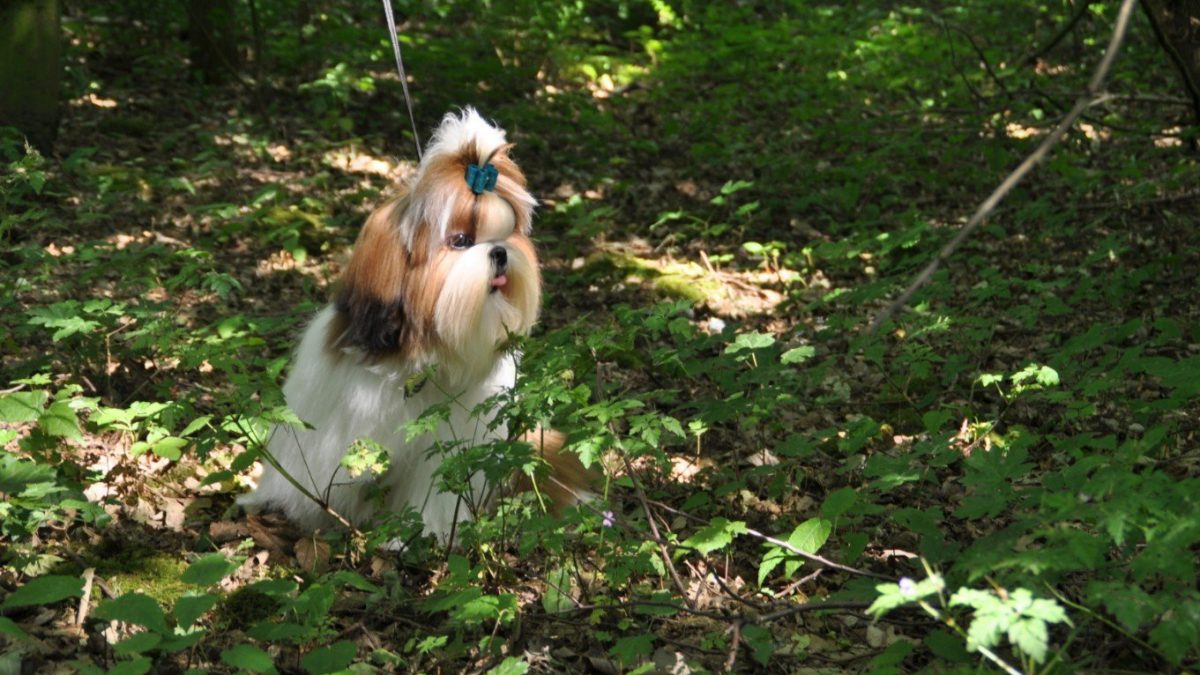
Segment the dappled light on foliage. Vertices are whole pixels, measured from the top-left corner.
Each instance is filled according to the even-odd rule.
[[[417,172],[409,123],[380,7],[342,1],[234,3],[237,57],[220,80],[198,74],[183,5],[107,0],[64,5],[62,120],[52,151],[37,152],[15,130],[0,127],[0,671],[29,672],[342,672],[635,672],[1193,671],[1200,662],[1200,440],[1200,326],[1197,133],[1189,96],[1144,16],[1136,14],[1100,93],[1049,155],[876,331],[867,330],[1009,173],[1050,135],[1085,90],[1113,33],[1119,4],[972,2],[945,4],[639,1],[396,2],[405,63],[422,140],[445,113],[470,104],[504,127],[538,204],[532,226],[545,284],[540,323],[525,340],[516,390],[499,396],[512,438],[447,456],[439,482],[460,489],[479,470],[495,478],[501,498],[461,527],[450,550],[423,536],[414,511],[388,512],[361,529],[302,532],[275,514],[245,515],[233,501],[256,482],[258,453],[273,429],[299,423],[279,393],[298,335],[331,296],[365,218]],[[567,450],[600,474],[593,499],[557,515],[547,510],[544,467],[518,433],[538,428],[564,431]],[[357,471],[388,466],[367,438],[346,459]],[[507,477],[532,474],[540,489],[512,494]],[[436,410],[407,426],[412,435],[439,423]]]

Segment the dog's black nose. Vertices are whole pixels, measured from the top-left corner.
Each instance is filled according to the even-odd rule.
[[[496,246],[489,252],[489,256],[498,273],[499,272],[505,269],[507,262],[507,252],[505,248],[501,246]]]

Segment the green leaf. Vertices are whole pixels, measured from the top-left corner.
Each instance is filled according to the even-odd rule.
[[[788,543],[804,552],[815,554],[826,542],[832,531],[832,525],[830,521],[820,518],[812,518],[799,525],[789,537]]]
[[[1064,622],[1069,624],[1071,623],[1064,608],[1055,601],[1047,599],[1034,599],[1027,607],[1022,610],[1022,614],[1026,616],[1036,618],[1048,623],[1057,623]],[[1021,591],[1026,589],[1017,589]]]
[[[857,500],[858,494],[853,488],[842,488],[828,495],[821,506],[821,512],[823,516],[831,519],[835,519],[849,510]]]
[[[992,385],[998,384],[1003,382],[1004,378],[1003,374],[987,373],[979,375],[976,381],[983,387],[989,387]]]
[[[775,650],[775,645],[770,631],[762,626],[755,624],[748,624],[742,628],[742,636],[746,643],[751,649],[751,653],[754,659],[763,666],[767,665]]]
[[[783,549],[775,546],[771,546],[761,560],[758,573],[758,585],[761,587],[769,574],[781,563],[788,558],[788,553]]]
[[[448,636],[440,635],[442,636],[428,636],[421,640],[417,645],[417,652],[421,655],[426,655],[437,649],[439,649],[447,644],[449,639]]]
[[[924,640],[925,645],[937,656],[952,662],[961,663],[968,661],[970,657],[961,639],[943,629],[936,629],[928,634]]]
[[[629,667],[650,654],[652,650],[655,638],[653,634],[648,633],[634,636],[623,637],[617,640],[613,647],[609,648],[609,653],[615,655],[625,667]]]
[[[232,480],[236,474],[231,471],[221,470],[209,473],[204,477],[200,483],[201,488],[212,484],[220,483],[224,481]]]
[[[0,492],[9,495],[19,495],[32,485],[54,485],[56,477],[56,471],[50,466],[30,461],[22,461],[10,455],[0,454]]]
[[[211,420],[211,415],[205,415],[196,418],[185,427],[178,435],[182,437],[187,437],[204,427],[208,425]]]
[[[504,659],[501,663],[488,671],[487,675],[525,675],[529,669],[529,664],[517,657],[509,656]]]
[[[182,574],[180,578],[186,583],[202,586],[209,586],[217,583],[238,567],[229,561],[221,553],[212,553],[201,558],[190,565]]]
[[[570,595],[572,578],[568,569],[560,567],[546,573],[547,588],[542,600],[542,605],[546,612],[552,614],[571,610],[575,605]]]
[[[35,578],[13,591],[0,606],[5,609],[37,605],[47,605],[68,598],[82,596],[84,581],[80,578],[71,576],[49,575]]]
[[[151,660],[146,657],[140,656],[131,660],[121,661],[107,671],[107,675],[143,675],[149,672],[153,664]]]
[[[257,640],[268,642],[284,641],[304,637],[314,633],[314,629],[299,624],[284,622],[280,623],[270,622],[261,622],[248,629],[247,635]]]
[[[737,335],[733,343],[727,346],[725,350],[725,354],[731,354],[746,350],[753,350],[769,347],[775,343],[775,337],[769,334],[752,331],[754,332],[744,333]]]
[[[190,443],[187,439],[171,436],[167,436],[153,443],[152,450],[155,454],[161,457],[175,462],[181,458],[183,449]]]
[[[932,410],[922,414],[922,423],[928,433],[933,434],[938,432],[953,416],[951,412],[944,410]]]
[[[128,638],[119,642],[113,646],[113,651],[119,655],[140,654],[150,650],[159,645],[162,640],[161,634],[147,631],[135,634]]]
[[[101,603],[92,614],[98,618],[124,622],[142,626],[156,632],[164,634],[169,632],[164,613],[156,600],[146,595],[134,592],[125,594],[117,598]]]
[[[214,594],[205,593],[197,595],[186,595],[179,598],[174,605],[173,612],[178,626],[185,628],[191,627],[202,615],[214,606],[218,599]]]
[[[207,633],[204,629],[193,629],[192,631],[182,635],[176,633],[173,637],[165,638],[158,648],[158,651],[162,653],[175,653],[192,647],[205,637]]]
[[[811,346],[802,346],[785,351],[781,356],[781,363],[788,365],[802,363],[815,356],[815,347]]]
[[[222,662],[233,667],[256,673],[262,673],[275,672],[273,662],[269,654],[259,648],[246,644],[241,644],[229,649],[222,651],[220,657]]]
[[[34,391],[18,392],[0,395],[0,422],[15,423],[34,421],[43,411],[47,395],[45,391],[38,390]]]
[[[56,401],[38,419],[38,427],[48,435],[61,438],[77,439],[82,437],[76,414],[67,401]]]
[[[362,591],[370,593],[378,593],[383,592],[381,588],[366,579],[361,575],[355,572],[348,570],[341,570],[332,575],[331,580],[333,583],[341,586],[347,586]]]
[[[1009,641],[1018,649],[1029,656],[1037,663],[1041,663],[1045,661],[1049,638],[1046,623],[1036,619],[1023,619],[1015,622],[1009,627],[1007,633]]]
[[[346,640],[342,640],[331,645],[315,649],[304,656],[301,660],[303,667],[315,675],[322,675],[343,670],[349,666],[357,654],[357,648],[353,642]]]
[[[967,647],[969,651],[976,651],[981,647],[991,648],[997,646],[1008,624],[1004,617],[996,615],[977,612],[967,631],[968,640]]]
[[[6,617],[0,616],[0,634],[21,640],[27,639],[28,635],[13,621]]]
[[[874,617],[878,618],[892,609],[908,603],[918,601],[936,594],[944,589],[945,583],[940,575],[935,574],[919,582],[915,582],[909,578],[903,578],[897,583],[890,583],[877,585],[876,590],[880,595],[866,611]]]
[[[724,518],[718,517],[712,520],[709,525],[694,534],[683,542],[684,546],[692,548],[705,555],[728,546],[736,536],[745,533],[747,529],[745,523],[741,521],[730,521]]]

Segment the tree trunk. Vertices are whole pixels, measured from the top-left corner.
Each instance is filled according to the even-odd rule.
[[[213,83],[222,81],[237,73],[240,63],[237,40],[237,19],[234,0],[188,0],[187,7],[189,51],[192,67],[198,71],[205,82]]]
[[[1153,27],[1159,41],[1180,74],[1188,94],[1192,101],[1196,124],[1200,126],[1200,0],[1142,0],[1141,4]]]
[[[0,125],[17,127],[42,153],[49,153],[57,133],[60,116],[59,95],[62,81],[60,8],[57,0],[0,0]]]

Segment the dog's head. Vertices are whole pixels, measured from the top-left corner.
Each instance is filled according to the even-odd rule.
[[[416,174],[403,194],[379,208],[367,219],[339,285],[335,303],[339,315],[329,342],[336,351],[358,350],[374,360],[394,356],[420,363],[438,363],[471,378],[488,374],[509,334],[526,335],[536,320],[540,303],[540,279],[536,254],[529,238],[534,199],[526,189],[525,177],[510,157],[504,131],[490,124],[469,107],[459,115],[448,114],[435,132]]]

